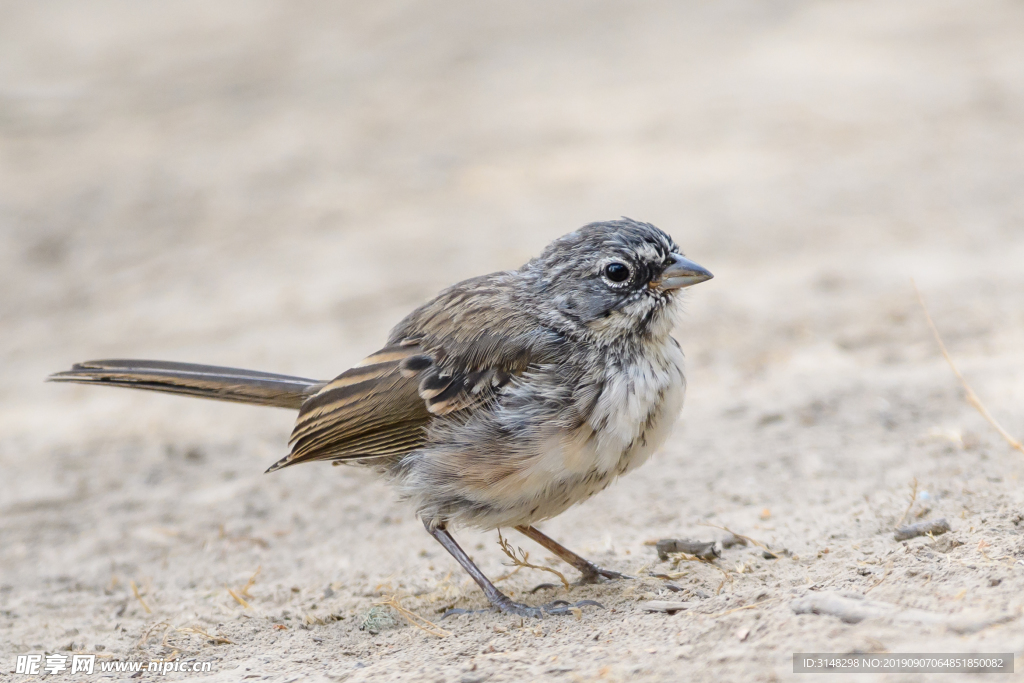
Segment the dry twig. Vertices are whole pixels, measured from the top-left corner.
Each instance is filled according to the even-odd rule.
[[[227,592],[245,609],[250,609],[250,604],[244,599],[235,591],[229,587],[225,586]]]
[[[912,482],[912,487],[909,504],[900,519],[893,527],[897,529],[901,526],[908,516],[916,501],[918,489],[918,482],[915,477]]]
[[[882,576],[878,579],[875,583],[865,590],[865,594],[869,592],[883,583],[890,574],[894,565],[891,559],[885,566]]]
[[[234,642],[224,637],[212,635],[198,627],[185,627],[181,628],[176,628],[175,631],[177,632],[196,635],[208,639],[214,644],[235,644]]]
[[[261,570],[261,564],[248,580],[244,587],[238,591],[240,595],[246,598],[253,598],[249,592],[255,583],[256,577],[260,574]]]
[[[734,531],[723,526],[705,523],[701,523],[700,525],[712,528],[716,528],[727,532],[738,538],[761,548],[766,551],[771,552],[767,545],[750,537],[735,533]]]
[[[229,594],[245,609],[250,609],[251,605],[246,599],[247,598],[251,600],[253,596],[249,592],[255,583],[257,577],[261,571],[261,564],[247,581],[244,587],[236,591],[225,585],[225,587]]]
[[[567,591],[570,589],[570,585],[565,576],[560,572],[552,568],[536,565],[528,562],[528,553],[521,548],[517,548],[513,549],[511,545],[502,535],[499,529],[499,545],[504,553],[512,560],[514,566],[545,571],[556,575],[560,580]]]
[[[414,613],[402,605],[396,596],[385,596],[382,600],[374,603],[378,605],[384,605],[390,607],[396,611],[409,623],[415,627],[425,631],[430,634],[442,638],[452,634],[430,621]]]
[[[504,581],[508,579],[519,572],[523,567],[522,565],[516,565],[512,570],[504,573],[500,576],[490,581],[495,584]]]
[[[142,634],[136,646],[137,649],[144,651],[146,645],[153,630],[160,626],[165,626],[165,632],[172,626],[165,621],[159,621],[149,626]]]
[[[673,568],[677,567],[681,561],[696,562],[710,566],[717,570],[723,574],[723,578],[716,590],[716,595],[721,593],[726,581],[731,581],[734,579],[730,573],[715,563],[713,559],[710,560],[680,552],[670,553],[669,557],[673,563]],[[671,575],[664,575],[670,578],[675,578]]]
[[[960,372],[951,357],[932,319],[926,306],[922,295],[915,282],[912,281],[917,297],[933,335],[943,355],[963,387],[965,394],[965,398],[999,433],[1009,444],[1013,448],[1024,454],[1024,444],[1012,437],[995,419],[986,408]]]
[[[152,614],[152,610],[150,608],[141,596],[139,590],[135,581],[131,579],[130,586],[136,598],[143,607],[148,614]]]

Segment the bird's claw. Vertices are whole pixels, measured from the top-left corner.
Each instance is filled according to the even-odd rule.
[[[556,589],[558,586],[552,583],[543,583],[539,584],[527,592],[531,594],[537,593],[537,591],[549,589]]]
[[[556,600],[538,607],[534,607],[511,601],[507,603],[497,604],[495,608],[502,612],[524,617],[542,618],[549,615],[563,615],[573,613],[574,610],[587,606],[594,606],[604,609],[603,605],[593,600],[585,600],[579,601],[574,604],[564,600]]]
[[[591,570],[582,572],[578,583],[583,584],[591,584],[598,583],[604,580],[631,579],[635,579],[636,577],[611,570],[606,569],[599,567],[595,567]]]
[[[605,609],[601,603],[593,600],[581,600],[574,604],[564,600],[556,600],[544,605],[535,607],[509,600],[509,601],[496,604],[489,609],[471,610],[460,608],[453,608],[448,610],[442,615],[441,619],[456,615],[480,613],[494,610],[513,615],[540,619],[550,615],[563,615],[573,613],[573,610],[589,606]]]

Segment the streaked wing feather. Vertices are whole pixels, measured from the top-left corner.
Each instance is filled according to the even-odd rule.
[[[422,444],[422,422],[399,422],[362,437],[354,438],[336,446],[326,445],[319,451],[321,456],[317,459],[348,459],[400,455],[409,452]]]
[[[417,394],[418,378],[403,376],[400,366],[402,360],[417,354],[420,350],[414,345],[393,345],[384,348],[333,380],[303,404],[290,440],[292,452],[267,471],[272,471],[290,465],[313,460],[370,458],[409,452],[422,444],[425,438],[424,428],[431,415]]]
[[[435,415],[444,415],[461,410],[471,409],[489,401],[508,383],[512,375],[508,372],[491,368],[469,371],[459,370],[446,370],[448,377],[437,377],[438,370],[424,372],[425,376],[419,385],[419,396],[426,401],[428,411]]]
[[[303,403],[291,439],[292,452],[267,471],[302,462],[316,460],[363,459],[406,454],[424,445],[430,420],[464,411],[476,411],[492,403],[508,384],[534,364],[554,362],[565,339],[559,332],[545,328],[529,309],[514,305],[511,299],[513,273],[497,273],[459,283],[412,313],[392,331],[387,346],[333,380]]]

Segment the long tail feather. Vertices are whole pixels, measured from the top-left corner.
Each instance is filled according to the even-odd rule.
[[[326,383],[316,380],[262,372],[214,366],[164,361],[134,360],[100,360],[75,364],[71,370],[54,374],[48,377],[48,381],[127,387],[219,400],[298,409],[305,399],[317,392]]]

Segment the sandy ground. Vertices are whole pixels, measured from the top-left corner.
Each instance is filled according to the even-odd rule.
[[[792,673],[793,652],[1013,652],[1024,655],[1024,462],[968,404],[930,336],[909,279],[914,276],[965,375],[1011,434],[1024,433],[1024,8],[1011,1],[750,2],[378,3],[2,3],[0,15],[0,680],[39,680],[13,674],[17,653],[93,652],[108,660],[178,657],[212,662],[212,681],[833,680],[831,676]],[[373,605],[388,595],[435,623],[446,607],[482,608],[484,598],[388,488],[366,471],[318,464],[262,475],[284,451],[292,413],[122,391],[43,384],[44,375],[92,357],[150,357],[224,364],[327,378],[378,347],[391,325],[441,287],[465,277],[519,265],[554,237],[590,221],[624,214],[662,226],[717,279],[693,289],[678,336],[688,356],[689,395],[679,426],[660,456],[595,499],[542,526],[547,532],[604,565],[643,576],[639,580],[525,593],[553,576],[525,569],[500,584],[526,601],[597,599],[606,608],[532,623],[488,612],[447,618],[442,639],[399,621],[375,634],[360,629]],[[721,525],[772,546],[778,560],[753,547],[730,547],[714,565],[660,562],[648,541],[672,536],[713,540],[720,532]],[[912,609],[854,623],[794,609],[836,592]],[[898,543],[891,530],[907,508],[914,479],[920,492],[909,519],[948,518],[952,532]],[[495,533],[458,535],[491,577],[508,572]],[[643,611],[651,599],[690,603],[674,615]],[[511,537],[536,562],[559,565],[527,540]],[[858,675],[857,680],[926,681],[928,675]],[[233,598],[259,569],[243,606]],[[681,592],[671,593],[657,574],[672,574]]]

